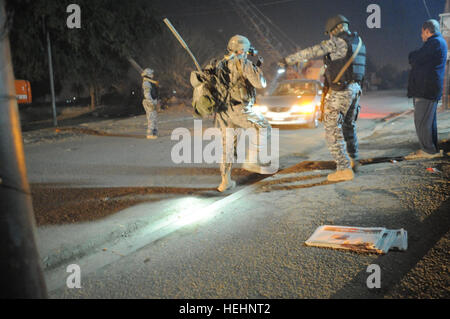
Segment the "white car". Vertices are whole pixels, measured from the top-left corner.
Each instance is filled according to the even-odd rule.
[[[258,97],[253,109],[257,112],[261,113],[267,119],[270,124],[277,125],[306,125],[310,128],[317,128],[320,116],[320,106],[323,86],[321,82],[316,80],[298,79],[293,80],[288,80],[280,81],[272,91],[267,95]]]

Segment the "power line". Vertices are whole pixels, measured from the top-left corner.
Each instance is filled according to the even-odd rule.
[[[234,12],[234,9],[217,9],[219,10],[202,11],[198,11],[186,13],[174,14],[167,14],[163,16],[165,17],[184,17],[200,15],[218,14],[219,13]],[[279,0],[277,1],[273,1],[256,5],[255,6],[261,7],[274,5],[291,2],[293,2],[296,0]]]
[[[429,9],[427,5],[426,0],[423,0],[423,3],[427,12],[429,19],[431,19],[431,15]]]
[[[270,25],[272,25],[275,30],[278,31],[279,35],[280,35],[285,38],[290,45],[291,45],[294,50],[297,48],[297,44],[293,42],[289,36],[275,24],[273,23],[271,19],[266,16],[262,11],[257,8],[255,4],[249,1],[249,5],[254,8],[254,10],[258,12]]]

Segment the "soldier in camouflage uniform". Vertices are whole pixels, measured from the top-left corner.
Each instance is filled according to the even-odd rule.
[[[220,167],[222,181],[218,189],[221,193],[236,186],[236,184],[231,178],[231,170],[235,152],[237,138],[234,136],[227,135],[227,128],[235,129],[240,128],[245,129],[254,128],[259,136],[260,130],[265,129],[267,133],[267,139],[269,139],[271,127],[267,120],[261,115],[252,110],[256,94],[255,88],[263,88],[267,85],[260,66],[261,61],[256,65],[246,58],[251,46],[249,40],[245,37],[237,35],[231,38],[228,44],[228,55],[224,56],[225,68],[229,75],[229,92],[230,96],[229,103],[226,110],[219,111],[216,115],[216,120],[221,129],[222,136],[223,152],[222,161]],[[262,174],[273,174],[273,169],[269,167],[270,163],[263,165],[258,161],[255,163],[247,162],[242,166],[246,170]],[[259,140],[253,141],[256,145],[256,150],[259,150],[266,141]],[[227,144],[227,136],[230,140]]]
[[[352,168],[357,164],[358,152],[358,143],[356,133],[356,121],[359,110],[359,100],[361,93],[361,85],[365,72],[365,47],[362,41],[356,33],[350,33],[348,29],[349,21],[344,17],[340,15],[327,20],[325,33],[330,35],[330,39],[322,42],[318,45],[307,48],[285,58],[281,63],[290,65],[314,58],[324,56],[326,68],[325,77],[330,90],[325,99],[324,116],[324,125],[327,145],[337,165],[337,171],[328,175],[328,181],[340,181],[351,180],[355,177]],[[353,57],[353,61],[346,68],[344,67]]]
[[[142,85],[144,97],[143,102],[143,106],[145,110],[147,118],[147,139],[156,139],[158,134],[157,125],[157,106],[159,102],[158,81],[153,80],[154,74],[153,70],[149,68],[146,68],[141,75],[143,78],[143,83]]]

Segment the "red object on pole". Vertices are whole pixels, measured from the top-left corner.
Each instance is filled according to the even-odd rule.
[[[15,80],[15,90],[17,98],[17,103],[20,104],[28,104],[32,103],[32,99],[31,86],[29,81],[23,80]]]

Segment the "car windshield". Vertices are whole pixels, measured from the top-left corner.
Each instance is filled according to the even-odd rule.
[[[272,95],[276,96],[295,95],[293,96],[304,95],[315,95],[316,93],[316,87],[315,83],[307,82],[298,82],[296,83],[280,83],[274,91]]]

